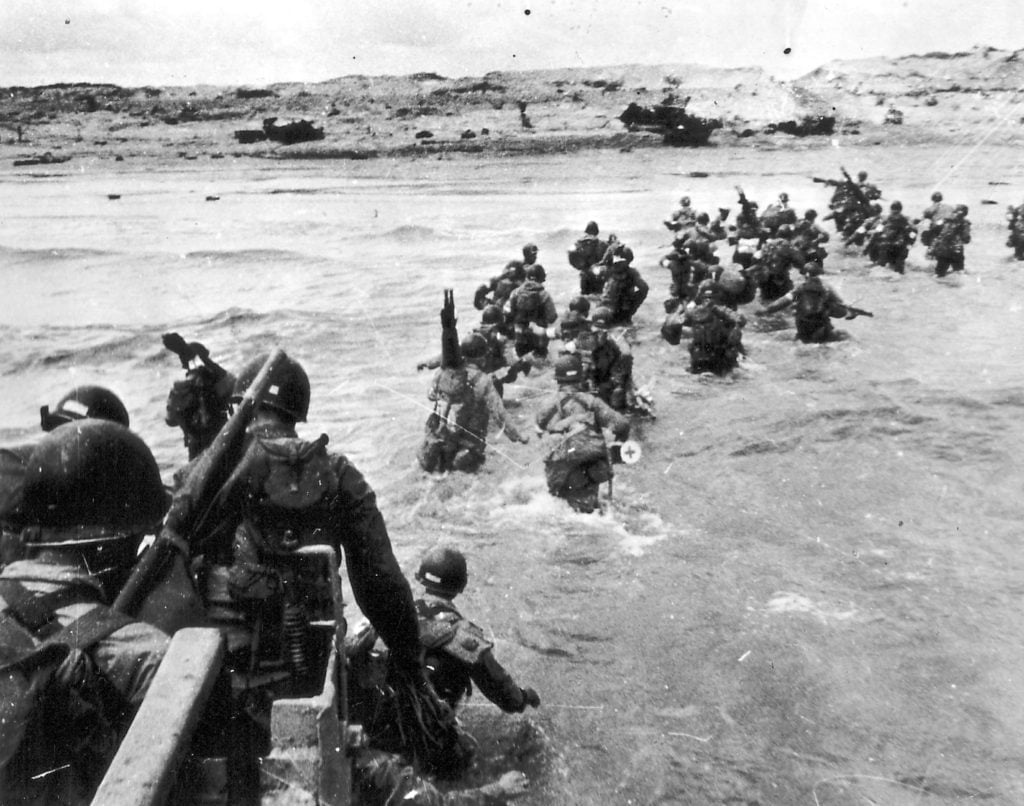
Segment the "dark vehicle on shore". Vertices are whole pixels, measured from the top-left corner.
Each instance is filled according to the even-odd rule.
[[[691,114],[686,111],[687,98],[682,104],[661,104],[645,107],[633,102],[617,118],[631,131],[643,130],[663,134],[664,144],[678,146],[693,146],[706,145],[712,133],[723,126],[722,120],[715,118],[707,118]]]
[[[238,130],[234,132],[235,139],[242,144],[258,142],[269,140],[287,145],[324,139],[325,135],[323,128],[314,126],[312,122],[305,119],[278,125],[276,117],[264,119],[262,130]]]

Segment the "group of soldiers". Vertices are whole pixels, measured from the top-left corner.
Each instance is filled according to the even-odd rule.
[[[347,457],[327,450],[328,437],[305,441],[295,431],[308,412],[312,388],[302,365],[279,350],[252,358],[235,376],[212,360],[204,346],[169,333],[163,342],[180,357],[186,375],[168,395],[166,422],[182,430],[189,460],[165,487],[152,452],[130,426],[129,414],[118,396],[102,386],[78,386],[41,414],[42,436],[28,444],[0,449],[0,802],[15,804],[89,804],[156,674],[174,633],[186,626],[216,627],[226,647],[222,678],[202,718],[192,749],[223,766],[226,791],[184,791],[193,780],[218,781],[217,776],[181,776],[174,796],[184,802],[256,803],[261,785],[259,759],[269,751],[271,703],[282,697],[312,696],[323,684],[327,658],[338,645],[340,601],[333,601],[331,576],[315,546],[343,553],[354,600],[370,623],[364,632],[344,638],[349,719],[362,725],[361,739],[346,751],[355,803],[497,804],[526,791],[527,779],[515,770],[478,789],[442,791],[433,780],[457,778],[472,761],[475,745],[454,716],[474,687],[510,714],[541,705],[534,689],[519,686],[497,661],[481,629],[463,618],[452,600],[467,587],[466,557],[452,545],[439,545],[425,555],[415,576],[425,591],[417,600],[399,566],[373,490]]]
[[[437,368],[427,394],[432,406],[417,459],[425,471],[439,473],[451,471],[474,472],[485,462],[488,432],[497,427],[512,441],[527,443],[530,439],[511,422],[501,397],[506,384],[537,366],[546,371],[549,340],[558,337],[562,348],[551,364],[558,391],[537,413],[534,423],[538,434],[548,434],[545,456],[545,473],[549,491],[582,513],[600,509],[599,486],[612,480],[612,452],[604,436],[604,429],[612,431],[616,445],[627,440],[631,429],[630,412],[650,413],[642,394],[635,389],[632,376],[632,356],[628,344],[611,334],[612,312],[599,307],[589,319],[590,302],[586,296],[574,298],[559,327],[527,327],[535,349],[525,349],[523,338],[518,338],[514,319],[509,327],[505,312],[491,299],[485,303],[480,323],[467,337],[459,338],[452,290],[446,290],[442,312],[442,355],[420,363],[419,368]],[[528,280],[509,295],[508,308],[515,312],[518,291]]]
[[[971,224],[967,217],[969,209],[965,204],[949,205],[940,191],[933,192],[930,205],[925,208],[920,218],[910,219],[905,215],[901,201],[891,201],[887,214],[879,201],[883,196],[877,186],[867,182],[867,173],[862,171],[855,183],[844,170],[844,180],[813,180],[837,187],[831,200],[829,218],[833,220],[845,246],[859,247],[873,264],[889,268],[903,275],[911,248],[918,239],[927,248],[926,256],[934,262],[935,276],[944,277],[951,271],[964,271],[964,246],[971,241]]]
[[[549,490],[583,512],[598,508],[597,488],[612,477],[607,440],[586,437],[610,429],[615,444],[628,438],[630,415],[649,412],[648,402],[632,381],[633,352],[624,332],[651,289],[635,267],[633,250],[614,235],[602,239],[598,223],[591,220],[568,253],[568,262],[579,274],[579,292],[561,316],[544,284],[547,278],[536,244],[524,245],[522,259],[511,260],[502,272],[478,287],[473,299],[482,319],[465,340],[451,342],[446,353],[418,366],[438,368],[427,396],[433,405],[419,459],[427,472],[474,471],[484,463],[487,429],[497,425],[513,441],[529,441],[511,422],[501,400],[505,386],[533,369],[546,366],[551,339],[562,341],[553,366],[559,394],[536,414],[534,424],[540,434],[572,434],[546,445],[545,466]],[[696,210],[686,195],[663,223],[673,234],[672,250],[659,262],[671,275],[661,336],[672,345],[687,337],[690,372],[724,374],[735,368],[745,352],[742,335],[748,319],[738,308],[759,299],[758,317],[793,308],[796,338],[810,344],[843,338],[831,320],[873,315],[848,303],[823,279],[830,235],[820,224],[814,208],[797,213],[785,192],[763,210],[737,186],[739,209],[730,223],[731,208],[719,208],[714,216]],[[947,205],[938,191],[919,220],[907,219],[898,200],[882,215],[881,192],[862,170],[855,181],[843,168],[843,180],[814,179],[835,188],[825,220],[833,221],[844,246],[860,246],[874,263],[903,273],[910,247],[919,235],[940,276],[964,269],[964,245],[971,241],[966,205]],[[1010,210],[1011,233],[1024,230],[1024,205]],[[454,332],[454,307],[447,296],[441,326]],[[725,267],[717,253],[723,244],[732,248],[731,266]],[[579,478],[574,463],[588,468],[585,481]]]

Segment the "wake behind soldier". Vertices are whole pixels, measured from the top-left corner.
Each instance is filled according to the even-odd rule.
[[[141,439],[120,424],[89,419],[60,426],[43,437],[28,457],[24,485],[18,502],[0,513],[0,517],[20,530],[21,558],[6,566],[0,576],[0,769],[0,803],[88,804],[164,656],[169,638],[160,630],[116,613],[107,607],[136,560],[142,538],[158,529],[168,503],[155,460]]]
[[[484,696],[507,713],[522,713],[528,705],[536,709],[541,703],[535,689],[520,687],[494,657],[491,642],[487,641],[482,629],[464,618],[454,605],[454,598],[465,590],[468,580],[468,571],[465,556],[453,547],[439,546],[426,553],[415,576],[426,591],[415,603],[420,625],[420,637],[426,651],[426,664],[431,681],[436,691],[453,709],[471,695],[474,682]]]

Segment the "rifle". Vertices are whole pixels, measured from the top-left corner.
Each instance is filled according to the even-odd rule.
[[[453,289],[445,289],[443,307],[440,313],[442,328],[442,357],[441,364],[442,368],[449,368],[461,366],[462,362],[458,333],[456,326],[457,322],[455,310]]]
[[[846,319],[852,319],[859,316],[873,317],[873,313],[869,311],[848,305],[844,305],[847,311]]]
[[[145,552],[136,564],[112,606],[115,611],[135,616],[146,596],[153,591],[171,569],[172,563],[179,551],[187,552],[192,538],[208,515],[243,453],[246,432],[258,406],[271,384],[271,379],[276,369],[287,357],[283,350],[275,348],[227,422],[208,449],[201,454],[180,489],[175,493],[163,526],[153,545]]]
[[[827,186],[838,187],[843,183],[837,180],[817,177],[812,177],[812,181],[815,183],[823,184]]]

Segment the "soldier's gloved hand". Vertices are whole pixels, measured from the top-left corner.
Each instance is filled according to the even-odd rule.
[[[532,688],[522,688],[523,695],[526,705],[535,708],[539,707],[540,703],[540,698],[536,691]]]
[[[425,362],[419,362],[416,366],[417,371],[421,371],[427,368],[427,363]]]

